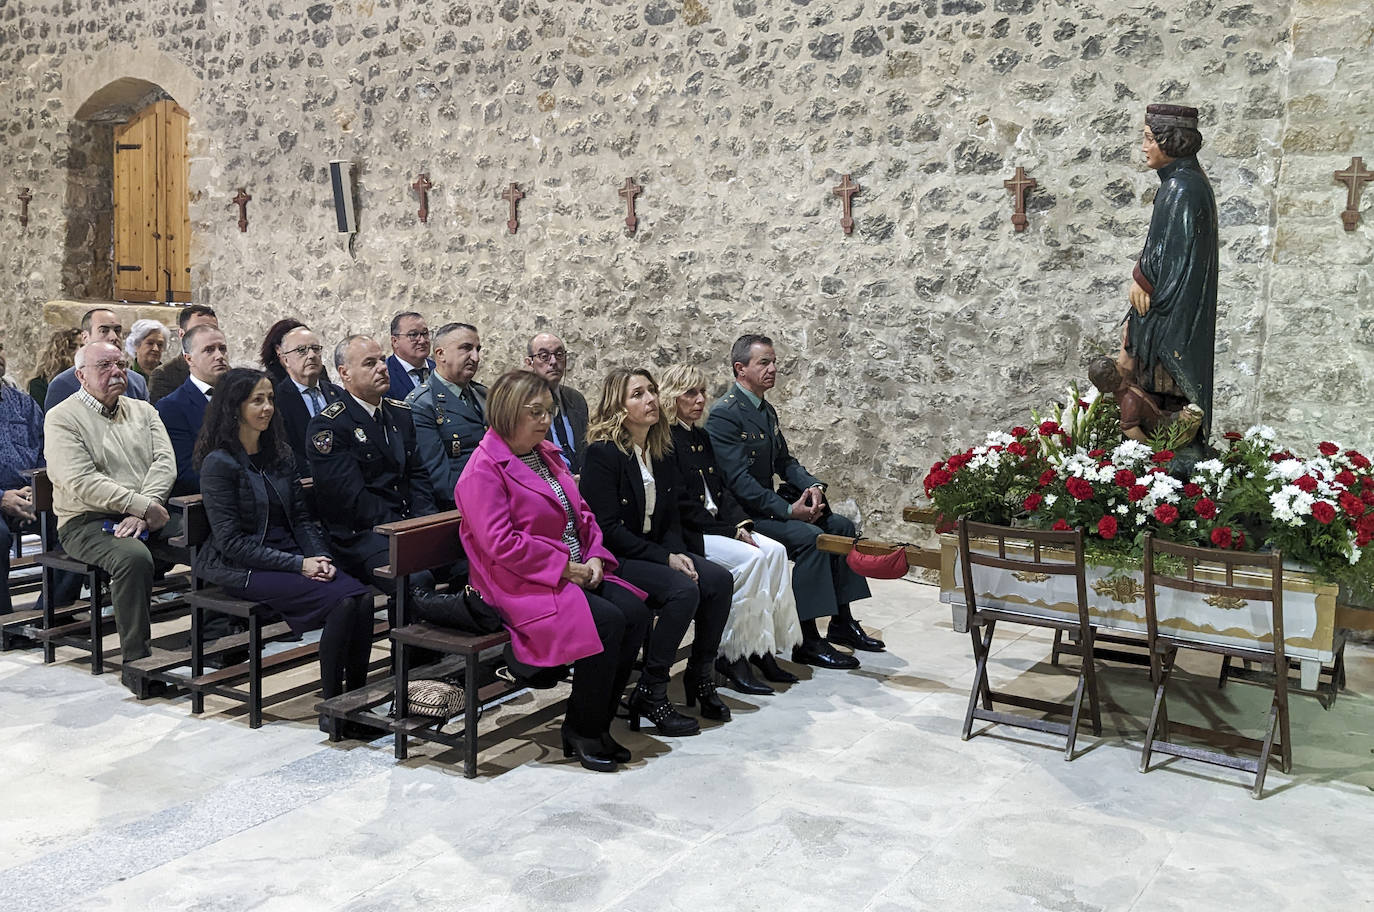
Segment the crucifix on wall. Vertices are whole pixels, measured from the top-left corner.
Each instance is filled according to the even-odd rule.
[[[247,194],[244,188],[240,187],[236,195],[231,202],[238,206],[239,211],[238,220],[238,227],[241,232],[246,232],[248,226],[247,207],[247,203],[252,200],[251,195]]]
[[[29,204],[33,198],[29,187],[23,187],[18,195],[18,199],[21,203],[21,211],[19,217],[21,227],[27,227],[29,220]]]
[[[511,182],[508,187],[502,194],[502,198],[509,202],[509,215],[507,223],[508,233],[516,234],[519,226],[517,205],[519,200],[523,199],[525,194],[520,190],[515,182]]]
[[[842,199],[842,212],[841,225],[844,235],[851,235],[855,224],[852,215],[852,197],[861,192],[863,188],[856,183],[851,182],[851,174],[844,174],[841,184],[832,189],[832,194]]]
[[[1362,157],[1353,157],[1347,170],[1334,172],[1335,182],[1347,184],[1347,201],[1345,210],[1341,214],[1343,226],[1346,231],[1354,231],[1359,221],[1359,203],[1364,183],[1374,179],[1374,173],[1364,168]]]
[[[419,195],[419,204],[418,217],[421,223],[427,223],[429,211],[428,202],[428,192],[433,186],[427,173],[420,173],[411,186]]]
[[[1023,167],[1018,166],[1012,179],[1004,180],[1004,187],[1014,195],[1015,204],[1012,223],[1016,232],[1023,232],[1028,225],[1028,218],[1026,214],[1026,196],[1029,190],[1034,188],[1039,184],[1036,180],[1027,176]]]
[[[637,227],[637,219],[635,198],[641,193],[643,188],[635,183],[632,177],[627,177],[624,184],[618,191],[618,195],[625,199],[627,207],[625,221],[628,234],[635,234]]]

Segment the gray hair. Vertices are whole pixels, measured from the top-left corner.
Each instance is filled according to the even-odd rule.
[[[478,332],[477,328],[471,324],[460,322],[451,322],[444,325],[432,334],[432,341],[435,347],[441,347],[442,340],[453,333],[462,330],[467,330],[477,335]]]
[[[183,336],[181,346],[183,354],[191,354],[194,348],[196,337],[206,332],[223,332],[215,326],[208,324],[200,324],[188,330]]]
[[[366,339],[371,339],[371,337],[364,334],[350,334],[338,343],[334,350],[333,358],[336,370],[340,369],[345,363],[349,346],[356,341]]]
[[[148,335],[155,331],[162,332],[165,340],[169,335],[169,329],[157,320],[147,319],[138,319],[132,325],[124,343],[124,352],[131,359],[135,359],[137,348]]]

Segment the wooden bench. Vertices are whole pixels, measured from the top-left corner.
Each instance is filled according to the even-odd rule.
[[[173,656],[148,663],[162,665],[169,659],[189,659],[190,672],[183,682],[191,693],[193,714],[203,713],[206,693],[243,703],[248,707],[250,728],[262,726],[262,708],[318,689],[319,681],[314,678],[295,687],[265,697],[263,691],[264,676],[291,670],[318,660],[318,642],[264,656],[264,646],[271,642],[291,640],[289,624],[270,622],[277,615],[265,605],[231,596],[220,587],[207,585],[194,576],[189,599],[192,619],[189,656]],[[173,543],[189,549],[193,565],[197,553],[210,538],[210,529],[201,494],[172,498],[171,506],[182,513],[182,534]],[[207,611],[238,618],[247,624],[247,633],[222,637],[206,645],[201,639]],[[247,661],[208,671],[204,665],[207,656],[224,656],[245,646],[248,654]],[[374,624],[374,637],[383,637],[390,625],[384,621]],[[163,668],[153,673],[164,677],[168,672]],[[384,663],[374,663],[369,670],[383,667]]]

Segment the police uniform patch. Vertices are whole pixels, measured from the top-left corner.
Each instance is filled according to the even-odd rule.
[[[337,401],[322,410],[319,414],[331,419],[335,418],[345,410],[345,404],[341,401]]]
[[[323,455],[327,455],[332,452],[333,438],[333,431],[329,430],[322,430],[313,435],[312,439],[312,443],[316,450]]]
[[[450,441],[449,448],[450,452],[449,454],[451,458],[458,458],[462,452],[462,444],[460,439],[455,438]]]
[[[361,427],[354,427],[354,434],[357,440],[361,443],[367,443],[368,439],[364,431]]]

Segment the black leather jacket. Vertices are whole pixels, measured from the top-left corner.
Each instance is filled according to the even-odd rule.
[[[201,468],[201,492],[211,531],[210,539],[197,553],[194,570],[197,576],[211,583],[232,588],[242,588],[247,585],[250,571],[256,569],[300,573],[302,556],[329,556],[326,536],[307,508],[303,490],[297,477],[285,468],[264,474],[255,468],[240,448],[233,453],[220,448],[206,457]],[[264,544],[268,531],[269,511],[268,484],[273,486],[281,504],[285,504],[292,535],[299,550],[293,554]]]
[[[734,539],[741,525],[752,529],[752,522],[733,495],[726,489],[723,478],[717,466],[711,442],[705,430],[699,427],[689,428],[675,421],[672,427],[673,449],[668,458],[676,463],[681,486],[679,501],[684,538],[689,549],[695,553],[704,554],[704,535],[714,535]],[[705,505],[707,489],[717,507],[716,516],[712,515]]]

